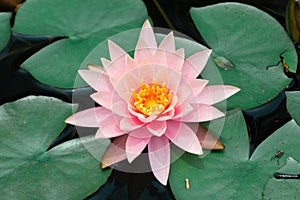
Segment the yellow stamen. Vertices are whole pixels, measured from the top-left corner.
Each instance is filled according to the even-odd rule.
[[[140,88],[139,86],[138,91],[137,91],[133,89],[132,98],[133,96],[133,104],[137,110],[138,110],[142,113],[148,116],[152,115],[156,115],[160,113],[165,110],[165,108],[169,105],[172,95],[172,91],[166,88],[164,84],[157,84],[154,80],[151,85],[146,84],[142,82]]]

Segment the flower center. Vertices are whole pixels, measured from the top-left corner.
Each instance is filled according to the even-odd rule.
[[[167,106],[169,105],[172,95],[172,91],[166,88],[165,84],[159,85],[155,82],[153,81],[151,85],[146,84],[142,83],[138,90],[139,91],[134,90],[132,95],[133,97],[133,104],[137,110],[138,110],[142,113],[148,116],[153,115],[157,115],[163,111],[164,111]]]

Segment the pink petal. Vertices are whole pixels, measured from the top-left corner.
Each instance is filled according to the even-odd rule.
[[[167,66],[167,62],[166,53],[165,51],[161,49],[157,49],[157,50],[151,61],[151,65],[152,63],[155,64],[160,65]]]
[[[211,86],[206,86],[200,94],[196,97],[194,102],[199,103],[210,105],[217,103],[226,99],[238,92],[240,89],[236,87],[228,85],[213,85]]]
[[[128,135],[122,135],[122,136],[115,138],[110,144],[106,150],[102,158],[101,163],[101,167],[102,169],[107,167],[108,166],[115,164],[121,161],[126,159],[125,144],[126,144],[127,136]]]
[[[193,107],[188,103],[184,103],[180,105],[175,107],[175,111],[173,119],[176,119],[182,117],[186,115],[192,111],[193,111]]]
[[[175,109],[170,110],[169,112],[158,115],[160,116],[155,120],[158,121],[165,121],[173,118],[173,117],[175,113]]]
[[[137,138],[130,135],[129,135],[127,140],[126,143],[126,154],[127,158],[130,163],[139,155],[141,154],[141,153],[147,145],[150,140],[150,136],[149,138]]]
[[[141,30],[139,38],[135,49],[134,58],[140,63],[145,59],[151,59],[152,55],[154,55],[155,51],[156,51],[157,47],[156,39],[152,28],[148,20],[146,20]]]
[[[114,60],[111,61],[109,66],[107,68],[106,66],[106,71],[110,78],[115,78],[119,79],[125,74],[126,70],[126,60],[127,54],[123,54],[125,55],[122,55],[118,58]]]
[[[162,136],[165,132],[167,128],[167,126],[166,121],[153,121],[147,125],[146,126],[150,133],[154,135],[154,136],[158,136],[158,137]]]
[[[190,128],[184,123],[173,121],[168,121],[168,126],[167,130],[165,134],[173,143],[182,149],[191,153],[200,155],[203,154],[202,148],[198,139],[196,135],[192,129]]]
[[[120,47],[116,44],[110,40],[108,40],[108,45],[110,56],[110,57],[112,61],[118,59],[122,56],[126,55],[127,53]]]
[[[200,79],[191,79],[193,80],[189,80],[189,83],[192,90],[193,90],[194,96],[197,96],[205,87],[209,81],[208,80]]]
[[[78,70],[78,72],[83,79],[92,87],[97,91],[111,91],[113,88],[110,82],[108,75],[94,71],[90,70]]]
[[[181,73],[183,64],[184,64],[184,50],[185,49],[181,48],[177,50],[173,53],[168,52],[166,55],[168,66],[170,68],[176,71]]]
[[[132,58],[127,54],[125,58],[126,66],[126,71],[131,71],[129,70],[133,69],[138,66],[138,63]]]
[[[181,104],[182,104],[192,96],[193,96],[193,91],[192,91],[190,86],[186,86],[182,84],[178,89],[177,93],[176,94],[180,105]]]
[[[122,120],[121,118],[120,124],[120,128],[121,130],[129,132],[139,128],[143,126],[144,124],[139,121],[135,118],[123,118]]]
[[[213,50],[205,50],[198,52],[187,58],[185,62],[184,61],[183,69],[182,71],[184,76],[190,78],[188,79],[192,79],[197,78],[204,68],[207,62],[212,51]]]
[[[128,118],[131,117],[130,112],[128,110],[128,104],[126,102],[122,101],[113,101],[114,103],[112,105],[112,110],[114,114],[124,117]]]
[[[175,45],[173,32],[170,32],[161,42],[159,46],[160,49],[162,49],[172,52],[176,51],[175,50]]]
[[[124,101],[129,102],[130,99],[132,95],[132,89],[135,89],[140,87],[141,79],[138,79],[137,75],[135,74],[136,70],[134,70],[129,73],[126,73],[122,78],[118,80],[117,84],[115,86],[115,90],[116,92]]]
[[[142,114],[141,115],[137,115],[137,118],[143,123],[149,123],[156,119],[158,117],[156,115],[146,116]]]
[[[140,122],[141,123],[149,123],[157,118],[157,116],[156,115],[146,116],[138,111],[132,106],[128,105],[128,109],[131,114],[136,117],[137,117],[137,118]]]
[[[104,120],[112,115],[112,113],[110,110],[106,109],[103,107],[94,107],[96,108],[92,108],[81,111],[76,113],[69,117],[65,120],[66,123],[78,126],[87,127],[99,127],[100,122]]]
[[[157,48],[157,44],[155,36],[151,25],[149,21],[150,20],[146,20],[143,25],[141,30],[138,42],[136,46],[136,49],[151,48]],[[146,42],[141,44],[140,43],[141,41]],[[143,46],[146,45],[148,46]]]
[[[110,91],[107,91],[103,92],[97,92],[91,95],[91,98],[96,102],[102,106],[110,110],[112,109],[112,92]]]
[[[144,126],[140,128],[134,130],[129,133],[130,135],[136,138],[140,138],[144,139],[145,138],[149,138],[153,136],[146,127],[147,126]]]
[[[212,106],[204,104],[191,104],[191,105],[193,108],[193,110],[186,115],[180,118],[174,120],[178,121],[187,122],[201,122],[208,121],[219,118],[224,116],[224,113],[220,111],[216,108]]]
[[[95,138],[111,138],[126,134],[126,131],[121,130],[117,125],[116,121],[114,116],[111,116],[101,122],[98,131],[96,133]]]
[[[112,62],[105,58],[100,58],[100,59],[105,70],[105,71],[109,70],[109,68],[111,63]]]
[[[168,113],[170,111],[174,109],[174,108],[178,103],[178,99],[176,95],[173,95],[171,101],[168,106],[166,110],[161,113],[163,114]],[[159,116],[161,116],[160,114]]]
[[[152,137],[148,145],[148,151],[151,168],[155,177],[164,185],[168,184],[167,183],[169,173],[170,165],[170,148],[169,141],[165,136],[159,137],[154,137],[156,136]]]

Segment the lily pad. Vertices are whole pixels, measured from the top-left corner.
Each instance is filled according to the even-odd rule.
[[[288,111],[295,121],[300,125],[300,91],[295,91],[291,92],[286,92],[287,100],[287,107]]]
[[[299,180],[291,179],[276,179],[273,177],[271,178],[270,178],[266,185],[263,195],[263,199],[299,199],[300,197],[300,184]],[[279,173],[290,174],[296,174],[296,175],[300,173],[300,166],[299,162],[290,157],[291,158],[288,158],[285,165],[278,171]]]
[[[136,0],[123,1],[121,0],[112,1],[98,0],[83,1],[79,0],[67,0],[63,1],[57,0],[42,0],[38,1],[32,0],[27,0],[20,8],[17,13],[14,26],[13,31],[18,33],[36,35],[65,36],[66,38],[58,41],[41,50],[26,61],[20,66],[27,70],[37,79],[47,84],[60,87],[72,87],[79,67],[86,56],[98,43],[107,38],[120,32],[134,28],[141,27],[143,22],[147,17],[147,11],[142,1]]]
[[[300,151],[298,147],[300,144],[300,127],[293,121],[288,122],[286,125],[277,131],[263,142],[255,151],[249,160],[249,142],[246,125],[241,112],[229,112],[223,130],[213,130],[216,132],[222,131],[220,139],[225,145],[226,149],[222,152],[212,152],[204,158],[200,158],[194,155],[186,153],[171,165],[170,184],[173,192],[178,199],[209,199],[213,197],[216,199],[261,199],[264,187],[270,176],[284,165],[284,160],[289,156],[299,159]],[[281,158],[274,157],[278,150],[285,151]],[[190,188],[186,189],[185,179],[189,179]],[[193,163],[187,161],[192,161]]]
[[[280,60],[280,54],[284,57],[283,61],[287,64],[290,72],[296,72],[297,62],[297,55],[293,44],[282,26],[273,18],[266,13],[254,7],[248,5],[236,3],[222,3],[200,8],[192,8],[190,13],[197,28],[207,43],[214,51],[213,58],[226,58],[217,60],[226,60],[231,62],[231,67],[225,69],[220,67],[219,69],[225,84],[233,85],[242,89],[241,91],[228,100],[228,104],[229,108],[239,107],[242,109],[249,109],[264,104],[272,99],[289,84],[291,80],[287,78],[283,72],[282,62],[277,66],[266,69],[267,66],[275,66]],[[225,63],[221,65],[220,62],[216,62],[219,66],[230,66]]]
[[[11,14],[9,13],[0,13],[0,31],[1,29],[0,36],[0,51],[5,47],[8,42],[10,35],[10,20]]]
[[[0,188],[1,198],[6,199],[82,199],[98,189],[99,185],[104,183],[109,174],[109,170],[102,172],[99,167],[99,161],[93,156],[97,151],[100,158],[108,145],[109,141],[105,140],[98,140],[91,137],[87,137],[79,139],[75,139],[57,146],[48,151],[47,149],[51,143],[62,130],[65,126],[64,120],[72,113],[72,105],[54,98],[29,96],[14,102],[5,104],[0,107]]]

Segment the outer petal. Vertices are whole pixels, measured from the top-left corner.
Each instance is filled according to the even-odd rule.
[[[109,110],[103,107],[94,107],[96,108],[92,108],[81,111],[76,113],[69,117],[65,120],[66,123],[78,126],[87,127],[99,127],[101,121],[102,121],[111,116],[112,116],[112,112]]]
[[[112,91],[113,87],[111,83],[110,82],[109,78],[107,74],[94,71],[90,70],[79,70],[78,72],[83,79],[93,88],[97,91]]]
[[[110,144],[106,150],[102,158],[101,163],[101,167],[102,169],[121,161],[126,159],[125,144],[126,144],[127,136],[128,135],[122,135],[122,136],[115,138]]]
[[[126,154],[127,158],[130,163],[139,155],[140,155],[143,150],[147,145],[150,140],[150,138],[137,138],[130,135],[129,135],[127,140],[126,143]]]
[[[184,76],[189,78],[190,79],[195,79],[201,73],[205,66],[212,51],[213,50],[203,50],[192,55],[188,58],[186,60],[183,66],[183,70],[182,71]]]
[[[226,99],[238,92],[240,89],[236,87],[227,85],[213,85],[211,86],[206,86],[200,94],[195,98],[194,102],[199,103],[210,105],[217,103]]]
[[[153,55],[154,54],[156,49],[157,49],[157,44],[155,36],[152,28],[148,20],[146,20],[141,30],[140,34],[135,50],[137,50],[139,51],[135,51],[135,53],[134,58],[138,60],[138,62],[140,62],[145,58],[139,54],[140,52],[139,50],[141,49],[145,49],[149,50],[149,53]]]
[[[196,96],[204,89],[208,82],[208,80],[200,79],[191,79],[193,80],[189,80],[189,83],[194,94],[194,96]]]
[[[182,149],[191,153],[200,155],[203,154],[202,148],[198,139],[196,135],[192,129],[188,127],[185,123],[182,123],[174,121],[168,121],[168,127],[165,136],[169,138],[173,143]]]
[[[167,124],[166,121],[153,121],[147,125],[146,126],[150,133],[154,135],[154,136],[158,136],[158,137],[162,136],[165,132],[167,128]]]
[[[208,121],[219,118],[224,116],[224,113],[220,111],[216,108],[212,106],[203,104],[191,104],[194,110],[182,117],[174,120],[178,121],[187,122],[201,122]]]
[[[127,53],[120,47],[116,44],[110,40],[108,40],[108,45],[110,57],[112,61],[118,59],[122,56],[126,55]]]
[[[111,138],[126,134],[126,132],[120,129],[117,124],[115,120],[114,116],[111,116],[104,120],[100,123],[100,126],[97,132],[96,133],[95,137],[98,138]]]
[[[173,32],[170,32],[161,42],[159,46],[160,49],[163,49],[171,52],[175,52],[175,45]]]
[[[112,92],[110,91],[106,91],[108,92],[97,92],[91,95],[91,98],[96,102],[106,108],[110,110],[112,109]]]
[[[156,136],[152,137],[148,145],[148,151],[150,164],[154,175],[163,185],[166,185],[167,183],[169,173],[170,165],[170,148],[169,141],[165,136],[159,137],[154,137]]]

